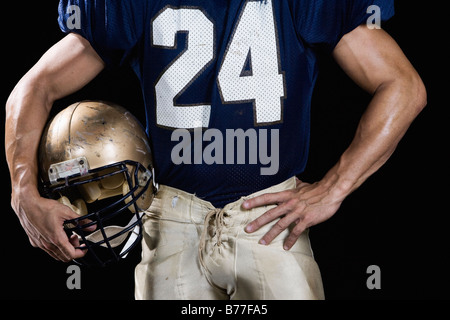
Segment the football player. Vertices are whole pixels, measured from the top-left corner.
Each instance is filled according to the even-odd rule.
[[[153,153],[156,178],[160,188],[145,216],[142,260],[136,269],[136,299],[324,299],[320,273],[310,248],[308,229],[330,218],[336,213],[344,199],[387,161],[412,122],[426,104],[426,92],[420,77],[392,38],[382,29],[367,27],[368,8],[378,8],[381,20],[389,19],[394,13],[393,0],[175,0],[153,1],[61,0],[59,7],[59,26],[68,35],[48,51],[17,85],[7,103],[6,148],[12,183],[12,204],[33,246],[41,248],[58,260],[67,261],[85,256],[85,252],[68,239],[62,228],[64,221],[78,217],[73,211],[55,201],[42,198],[37,189],[37,147],[53,102],[82,88],[105,68],[130,63],[140,81],[146,109],[146,127]],[[320,181],[310,184],[295,178],[305,169],[309,143],[311,97],[318,72],[317,50],[327,51],[354,81],[373,96],[360,122],[353,140],[337,162]]]

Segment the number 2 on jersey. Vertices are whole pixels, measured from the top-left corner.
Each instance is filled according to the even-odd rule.
[[[247,1],[243,9],[226,50],[220,69],[217,80],[220,93],[223,103],[253,103],[255,125],[275,123],[282,120],[282,100],[285,95],[284,75],[281,70],[277,39],[277,33],[272,5],[272,1],[268,0],[264,4],[260,1]],[[188,32],[189,46],[164,70],[155,87],[156,94],[157,124],[164,127],[192,129],[198,127],[208,127],[210,118],[211,106],[207,104],[191,105],[175,105],[175,101],[206,68],[214,58],[214,25],[200,9],[192,8],[173,8],[167,7],[153,20],[152,29],[153,45],[168,49],[175,48],[175,37],[178,32]]]

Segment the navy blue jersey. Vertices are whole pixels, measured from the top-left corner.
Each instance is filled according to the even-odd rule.
[[[140,80],[146,109],[146,125],[154,156],[154,163],[158,182],[190,192],[220,207],[243,196],[279,183],[304,171],[308,156],[311,100],[317,73],[316,49],[320,47],[331,52],[343,36],[380,11],[382,21],[393,16],[393,0],[159,0],[105,1],[61,0],[59,8],[59,25],[64,32],[75,32],[85,37],[108,66],[130,63]]]

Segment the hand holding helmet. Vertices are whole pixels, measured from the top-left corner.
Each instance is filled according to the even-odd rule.
[[[44,192],[47,197],[57,200],[77,213],[78,217],[64,222],[64,228],[73,243],[79,244],[78,249],[87,250],[87,256],[77,262],[83,264],[103,266],[127,256],[128,252],[138,243],[141,237],[141,219],[144,211],[150,206],[154,191],[152,183],[153,174],[151,152],[146,135],[141,125],[131,113],[117,105],[93,101],[85,101],[68,107],[53,118],[46,127],[42,137],[39,152],[40,173],[44,184]]]

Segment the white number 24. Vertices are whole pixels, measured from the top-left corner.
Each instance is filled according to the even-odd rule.
[[[247,1],[240,16],[225,53],[223,61],[217,78],[219,90],[223,103],[253,103],[255,124],[267,124],[282,121],[282,101],[285,95],[284,75],[281,71],[276,28],[272,4],[272,0],[264,1]],[[152,22],[152,46],[168,49],[176,49],[176,33],[181,32],[188,33],[188,44],[186,49],[173,61],[166,67],[155,86],[157,125],[169,128],[181,128],[190,129],[200,127],[208,127],[211,113],[211,105],[207,104],[189,105],[176,105],[175,101],[197,78],[214,59],[215,54],[214,41],[214,23],[198,8],[173,8],[167,7]]]

